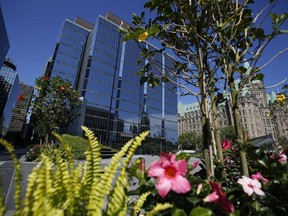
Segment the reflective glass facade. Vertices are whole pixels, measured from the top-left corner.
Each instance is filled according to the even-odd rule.
[[[140,58],[140,52],[139,45],[134,41],[123,42],[123,36],[120,32],[116,21],[123,23],[120,19],[113,17],[113,21],[105,17],[99,16],[95,24],[92,29],[88,30],[82,26],[83,34],[82,43],[82,49],[78,48],[70,48],[70,50],[78,50],[79,62],[78,74],[73,70],[66,74],[64,78],[69,78],[85,100],[85,113],[82,113],[84,121],[84,125],[94,131],[101,143],[111,146],[115,148],[119,148],[128,140],[143,131],[150,130],[150,135],[151,139],[157,138],[158,141],[172,143],[177,142],[177,95],[171,91],[167,91],[164,84],[152,89],[146,85],[140,85],[140,77],[135,73],[142,68],[137,62]],[[165,62],[171,65],[174,59],[163,53],[159,53],[156,57],[165,72]],[[55,69],[56,62],[62,62],[58,57],[57,45],[53,59],[55,63],[51,68],[52,76],[67,73]],[[67,38],[72,28],[64,24],[60,32],[58,42],[59,46],[64,31]],[[141,46],[147,46],[151,49],[157,49],[145,43],[141,43]],[[67,48],[62,56],[69,56],[70,52]],[[80,35],[70,35],[72,41]],[[79,44],[72,43],[68,46],[73,46],[77,47]],[[73,22],[65,20],[69,25]],[[79,25],[75,24],[78,29]],[[168,83],[167,87],[171,87]],[[84,43],[85,36],[87,36]]]
[[[9,47],[10,47],[7,33],[3,16],[1,6],[0,4],[0,70],[1,68],[1,67],[7,54]]]
[[[70,80],[73,86],[77,86],[78,79],[80,73],[82,60],[83,58],[83,53],[85,49],[86,40],[89,33],[89,30],[69,20],[65,20],[60,31],[57,42],[52,59],[51,64],[52,71],[51,76],[60,76],[64,79]]]
[[[20,93],[19,78],[17,73],[16,72],[16,68],[12,62],[8,61],[8,59],[7,58],[4,62],[0,71],[0,133],[3,137],[6,134],[10,124],[13,114],[14,109],[16,105],[17,99]]]

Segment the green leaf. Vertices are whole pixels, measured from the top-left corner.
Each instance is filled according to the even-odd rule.
[[[204,208],[200,207],[196,207],[198,208],[194,208],[190,213],[189,216],[210,216],[212,215],[212,211],[209,209]]]
[[[148,31],[148,35],[156,35],[160,30],[160,29],[157,25],[153,25]]]
[[[240,66],[237,70],[239,73],[244,74],[246,73],[247,70],[248,69],[243,66]]]
[[[147,76],[143,76],[142,78],[141,76],[140,83],[142,85],[146,82],[148,81],[148,77]]]
[[[283,34],[287,34],[288,32],[288,30],[279,30],[279,33]]]
[[[164,75],[163,77],[162,75],[162,82],[166,83],[167,82],[170,80]]]
[[[201,200],[201,199],[194,197],[187,197],[187,200],[194,205],[197,205]]]
[[[277,23],[277,18],[278,18],[276,14],[274,13],[270,13],[271,19],[272,17],[272,22],[275,23]]]
[[[263,80],[264,78],[264,74],[260,73],[256,74],[251,80],[251,81],[256,80]]]
[[[172,211],[172,215],[175,216],[187,216],[187,215],[183,209],[179,209],[175,207],[173,207]]]
[[[132,21],[134,25],[136,25],[140,24],[140,19],[134,12],[133,14],[133,21]]]

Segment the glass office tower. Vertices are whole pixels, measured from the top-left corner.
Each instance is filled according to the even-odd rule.
[[[16,105],[17,99],[20,93],[19,79],[18,75],[16,71],[16,67],[10,59],[6,58],[4,62],[0,71],[0,137],[2,134],[2,136],[6,135],[8,129],[12,118],[14,109]]]
[[[115,148],[120,148],[125,142],[141,132],[146,130],[150,130],[151,141],[155,138],[163,144],[168,143],[176,144],[178,135],[177,130],[177,95],[172,90],[172,84],[162,83],[158,86],[154,88],[147,87],[147,84],[140,85],[140,77],[135,73],[143,67],[136,62],[141,58],[139,46],[134,40],[123,42],[123,36],[119,30],[119,26],[126,28],[128,24],[109,12],[105,17],[99,16],[94,26],[82,20],[82,23],[66,20],[62,26],[50,67],[48,71],[51,76],[59,75],[70,80],[74,86],[85,100],[85,112],[82,114],[83,124],[94,131],[101,143],[111,146]],[[166,65],[173,65],[173,58],[165,53],[160,53],[156,57],[165,72]],[[147,43],[141,43],[140,46],[146,46],[150,49],[158,49]],[[64,63],[71,70],[63,70]],[[75,57],[70,59],[71,55]],[[68,43],[66,38],[69,38]]]
[[[1,68],[1,67],[7,54],[9,47],[10,47],[7,33],[3,16],[1,6],[0,4],[0,70]]]

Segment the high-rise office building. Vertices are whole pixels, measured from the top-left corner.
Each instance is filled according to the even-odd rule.
[[[10,47],[7,33],[3,16],[1,6],[0,4],[0,70],[1,68],[1,67],[7,54],[9,47]]]
[[[0,135],[5,136],[9,127],[17,100],[18,97],[20,93],[19,79],[18,75],[16,71],[16,67],[11,60],[12,59],[5,58],[4,62],[0,71]]]
[[[32,86],[27,85],[22,82],[19,83],[20,87],[20,93],[17,99],[15,110],[12,117],[8,131],[8,133],[13,134],[22,132],[23,125],[26,123],[26,119],[27,113],[29,109],[30,103],[33,95],[34,87]]]
[[[78,17],[74,22],[69,20],[65,20],[60,31],[53,57],[48,65],[47,74],[51,76],[60,76],[71,81],[72,85],[80,92],[85,102],[85,110],[81,117],[83,124],[92,130],[101,142],[116,148],[120,147],[129,139],[144,130],[150,130],[150,136],[151,140],[157,140],[163,144],[174,144],[177,140],[178,135],[177,128],[177,96],[171,83],[160,83],[160,85],[154,88],[148,87],[147,84],[140,85],[140,77],[135,73],[141,70],[142,65],[140,65],[136,62],[141,58],[139,46],[136,41],[123,41],[123,36],[119,30],[119,27],[126,28],[129,24],[109,12],[105,17],[99,16],[94,26]],[[157,54],[154,58],[161,66],[162,73],[173,64],[173,58],[166,53],[162,52]],[[158,49],[145,41],[139,45],[144,46],[149,49]],[[157,71],[156,67],[151,70]]]

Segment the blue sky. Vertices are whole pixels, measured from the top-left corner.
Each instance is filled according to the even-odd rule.
[[[131,23],[133,13],[139,14],[143,11],[143,7],[145,0],[56,0],[0,0],[3,14],[10,43],[10,47],[8,55],[16,64],[18,73],[21,80],[25,83],[30,85],[34,85],[35,78],[41,76],[45,68],[46,63],[48,59],[53,53],[60,28],[63,22],[66,18],[73,20],[78,16],[92,23],[94,23],[98,15],[104,15],[109,11],[120,17],[129,23]],[[265,76],[264,81],[267,86],[275,84],[288,77],[288,52],[287,51],[262,70]],[[279,51],[288,48],[288,34],[281,35],[274,41],[267,48],[259,63],[259,67],[263,64]],[[279,0],[279,4],[275,8],[275,12],[288,12],[288,0]],[[257,8],[260,8],[266,0],[255,0]],[[284,27],[288,30],[288,24]]]

